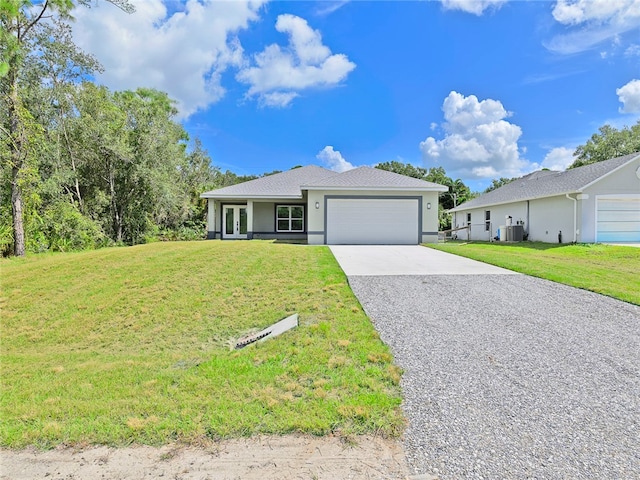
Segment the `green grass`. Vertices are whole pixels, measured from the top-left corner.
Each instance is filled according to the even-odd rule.
[[[562,245],[534,242],[527,242],[511,244],[474,242],[470,243],[453,242],[444,244],[428,245],[433,248],[478,260],[519,272],[607,295],[621,300],[640,305],[640,248],[595,244]]]
[[[47,254],[1,261],[1,338],[0,445],[15,448],[31,445],[46,448],[59,444],[155,445],[176,441],[196,444],[209,439],[289,432],[398,435],[403,429],[399,371],[346,282],[346,278],[327,248],[256,242],[231,242],[209,241],[165,243],[64,254]],[[239,350],[230,350],[239,336],[260,329],[294,312],[300,313],[300,326],[277,338]]]

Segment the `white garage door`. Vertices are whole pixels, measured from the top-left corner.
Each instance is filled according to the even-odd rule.
[[[611,197],[597,199],[597,242],[640,242],[640,195],[631,197],[621,197],[617,198]]]
[[[327,200],[327,223],[326,228],[328,244],[419,244],[419,200],[414,198],[400,199],[362,199],[341,198]]]

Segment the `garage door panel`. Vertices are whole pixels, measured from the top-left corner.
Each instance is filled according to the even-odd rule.
[[[638,234],[635,232],[599,232],[598,237],[598,242],[636,242],[640,241]]]
[[[620,199],[602,200],[598,199],[598,207],[599,211],[640,211],[640,199]]]
[[[598,222],[598,229],[599,233],[620,231],[631,232],[636,232],[640,231],[640,221],[636,222]]]
[[[598,199],[597,204],[597,242],[636,242],[640,241],[640,196],[631,198],[627,197],[616,198]]]
[[[417,244],[419,239],[418,225],[419,199],[327,199],[327,244]]]
[[[622,222],[633,221],[640,222],[640,210],[635,212],[631,210],[608,211],[604,211],[600,210],[598,214],[598,222]]]

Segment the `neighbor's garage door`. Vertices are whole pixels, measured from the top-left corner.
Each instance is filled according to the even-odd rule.
[[[639,196],[615,198],[611,197],[597,199],[597,242],[640,242],[640,194]]]
[[[363,199],[340,198],[327,200],[327,244],[418,244],[419,228],[419,200],[415,198],[397,199]]]

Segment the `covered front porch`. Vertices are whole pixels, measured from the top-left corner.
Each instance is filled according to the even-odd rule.
[[[293,240],[307,240],[307,209],[306,198],[300,199],[242,199],[218,199],[208,198],[207,239],[270,239]]]

